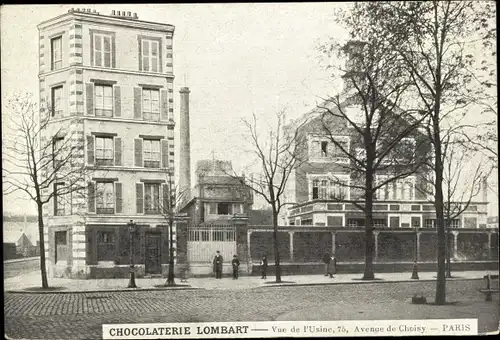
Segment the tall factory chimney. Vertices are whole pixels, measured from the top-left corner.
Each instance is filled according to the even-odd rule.
[[[188,87],[182,87],[179,92],[180,92],[180,151],[179,174],[179,192],[188,192],[191,188],[190,161],[190,138],[189,115],[189,95],[190,91]]]

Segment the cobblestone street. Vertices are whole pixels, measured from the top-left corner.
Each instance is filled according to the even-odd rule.
[[[49,339],[97,339],[102,337],[102,323],[140,323],[236,321],[377,319],[472,318],[479,318],[479,332],[496,330],[498,326],[498,301],[496,297],[493,302],[484,302],[484,297],[477,290],[484,283],[480,280],[447,282],[448,301],[458,301],[456,306],[422,306],[412,305],[407,301],[415,293],[422,293],[433,301],[435,283],[431,282],[356,284],[327,286],[273,287],[230,291],[202,290],[152,291],[95,293],[31,294],[5,293],[5,332],[10,338]]]

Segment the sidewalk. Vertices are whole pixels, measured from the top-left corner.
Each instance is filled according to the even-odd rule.
[[[338,274],[331,278],[321,275],[294,275],[282,276],[282,283],[272,283],[276,278],[270,275],[266,280],[256,276],[243,276],[236,280],[228,277],[218,280],[212,277],[196,278],[190,278],[185,282],[180,282],[180,278],[175,280],[179,287],[155,287],[165,283],[167,278],[136,278],[137,289],[127,289],[128,279],[94,279],[82,280],[58,278],[49,278],[49,286],[62,288],[51,293],[78,292],[93,292],[139,290],[178,289],[236,290],[252,289],[261,287],[290,286],[304,286],[342,284],[360,284],[392,282],[403,282],[436,281],[436,272],[419,272],[419,280],[411,280],[411,272],[403,272],[401,273],[384,273],[376,274],[376,280],[361,280],[362,273],[352,274]],[[26,292],[25,289],[30,288],[41,287],[41,281],[39,271],[4,279],[4,291],[17,292]],[[467,271],[451,273],[454,277],[446,280],[461,280],[482,279],[487,274],[499,274],[492,271]]]

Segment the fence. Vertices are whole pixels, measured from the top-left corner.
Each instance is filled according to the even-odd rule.
[[[188,242],[187,240],[188,259],[189,263],[211,263],[216,251],[220,251],[221,255],[228,260],[236,253],[236,236],[234,227],[229,225],[188,225]]]

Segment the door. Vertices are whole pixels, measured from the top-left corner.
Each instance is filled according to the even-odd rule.
[[[67,231],[57,231],[54,233],[55,243],[55,263],[59,262],[57,261],[62,261],[67,262],[69,255],[68,247],[67,242]]]
[[[161,274],[161,260],[160,262],[161,254],[161,234],[158,232],[149,232],[145,234],[145,274]]]

